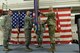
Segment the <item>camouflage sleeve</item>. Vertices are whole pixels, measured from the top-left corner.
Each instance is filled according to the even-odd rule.
[[[56,14],[54,12],[54,18],[56,24]]]
[[[41,15],[48,17],[48,13],[45,14],[40,12]]]
[[[33,19],[31,18],[26,16],[26,18],[25,19],[29,21],[29,20]]]
[[[54,18],[56,21],[56,14],[54,12]]]
[[[2,27],[4,27],[7,19],[7,16],[4,16],[4,18],[3,22]]]
[[[29,20],[26,16],[24,19],[24,28],[27,29],[28,29],[29,25]]]

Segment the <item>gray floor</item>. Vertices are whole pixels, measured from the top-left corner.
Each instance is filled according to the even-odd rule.
[[[48,49],[50,46],[51,45],[43,45],[44,48],[36,48],[36,45],[31,45],[31,47],[33,50],[33,52],[28,52],[25,50],[25,46],[23,45],[10,45],[10,49],[11,48],[14,50],[7,52],[3,51],[3,46],[0,46],[0,53],[51,53],[53,52],[49,52]],[[53,53],[79,53],[79,49],[77,44],[67,45],[69,44],[61,44],[63,45],[59,44],[57,45],[56,46],[56,51]]]

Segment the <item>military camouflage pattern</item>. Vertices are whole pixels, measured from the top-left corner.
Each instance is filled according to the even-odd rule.
[[[12,17],[9,15],[5,15],[4,17],[4,21],[2,25],[3,30],[4,34],[3,33],[4,37],[3,43],[4,47],[8,47],[8,44],[10,43],[8,43],[10,39],[12,26]]]
[[[55,13],[54,12],[50,12],[46,14],[41,14],[43,15],[47,17],[48,17],[45,23],[46,24],[48,25],[49,33],[51,44],[51,48],[53,48],[54,50],[55,46],[55,41],[54,37],[55,39],[55,34],[56,24]]]
[[[24,29],[26,41],[25,45],[26,43],[26,47],[29,47],[31,40],[31,32],[33,25],[33,19],[31,17],[27,16],[25,16],[24,21]]]
[[[43,23],[40,19],[40,17],[38,17],[38,30],[36,31],[37,37],[38,46],[41,46],[42,44],[43,39],[42,41],[43,38],[43,33],[45,29]]]

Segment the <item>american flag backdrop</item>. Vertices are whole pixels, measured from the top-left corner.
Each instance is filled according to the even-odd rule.
[[[71,8],[62,8],[53,10],[55,12],[56,16],[56,25],[57,27],[55,35],[57,36],[61,36],[59,37],[61,38],[55,39],[57,44],[58,43],[66,44],[70,43],[72,41],[72,37],[71,28],[71,16],[70,18],[71,14]],[[17,11],[19,10],[15,11],[13,11],[13,26],[12,24],[13,27],[12,32],[11,39],[10,43],[16,44],[21,43],[19,44],[24,44],[25,42],[25,38],[24,31],[23,26],[24,28],[24,19],[26,11],[24,10]],[[48,30],[48,26],[46,24],[46,29],[43,36],[43,44],[50,44],[50,42]],[[34,31],[34,27],[32,30],[32,39],[31,43],[37,43],[36,40],[36,35]],[[46,13],[49,11],[45,9],[43,9],[39,11],[42,11],[40,12]],[[45,21],[47,18],[48,17],[41,16],[41,20]],[[31,16],[35,14],[31,13]],[[31,12],[32,12],[32,11],[31,10]],[[17,28],[18,27],[20,28]]]

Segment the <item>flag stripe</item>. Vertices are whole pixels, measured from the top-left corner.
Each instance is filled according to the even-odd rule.
[[[60,22],[60,24],[67,24],[65,25],[70,24],[71,24],[71,21],[67,22]]]
[[[72,35],[61,35],[60,38],[67,38],[72,37]]]
[[[64,17],[59,17],[59,19],[71,19],[71,17],[69,16],[62,16]]]
[[[61,30],[61,32],[71,32],[71,29],[67,30]]]
[[[70,16],[72,14],[58,14],[59,17]]]
[[[63,22],[68,22],[72,20],[70,19],[61,19],[58,21]]]
[[[64,33],[60,33],[60,35],[64,35],[62,34],[67,35],[72,35],[72,33],[70,32],[66,32]]]
[[[58,14],[70,14],[72,12],[68,11],[60,11],[62,12],[58,12]]]
[[[59,26],[64,27],[68,27],[72,25],[70,24],[66,24],[68,25],[64,24],[62,26],[62,24]]]

